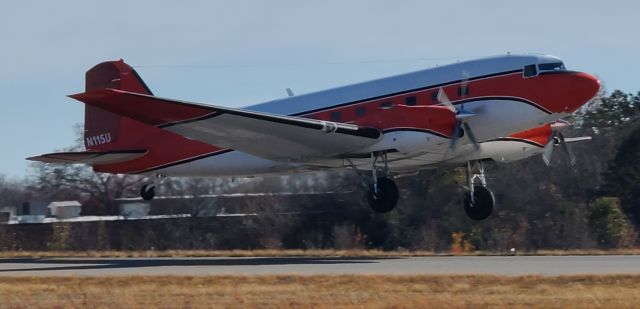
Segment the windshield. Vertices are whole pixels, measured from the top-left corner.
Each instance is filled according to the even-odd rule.
[[[566,68],[562,62],[556,62],[554,63],[550,63],[538,64],[538,67],[539,71],[562,71],[566,70]]]

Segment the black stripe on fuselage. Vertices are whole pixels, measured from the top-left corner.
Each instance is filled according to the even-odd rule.
[[[389,97],[401,95],[414,92],[421,91],[434,88],[442,87],[454,84],[460,83],[465,80],[461,79],[460,80],[456,80],[442,83],[438,84],[430,85],[418,88],[410,89],[388,94],[367,98],[329,106],[307,111],[291,114],[289,116],[300,116],[307,115],[323,111],[365,102],[383,99]],[[522,72],[522,69],[513,70],[483,75],[468,79],[467,81],[471,81],[515,73]]]
[[[521,138],[509,137],[502,137],[498,138],[486,141],[484,142],[502,141],[517,142],[521,142],[532,145],[537,147],[544,148],[545,145],[526,139]]]
[[[520,97],[504,96],[489,96],[485,97],[478,97],[460,100],[458,101],[452,101],[452,105],[459,105],[474,102],[493,100],[503,100],[516,101],[527,104],[536,108],[548,114],[552,114],[552,112],[536,103],[525,99]]]
[[[294,121],[287,119],[276,119],[258,114],[255,114],[250,110],[239,112],[225,110],[221,111],[213,108],[217,113],[196,118],[163,124],[158,126],[160,128],[167,128],[172,126],[194,122],[209,119],[226,113],[254,119],[269,121],[309,128],[319,130],[323,128],[322,124],[312,122]],[[317,109],[291,114],[288,116],[301,116],[308,115],[327,110],[385,98],[404,94],[419,91],[446,86],[462,82],[464,80],[460,79],[443,83],[412,89],[402,91],[364,99],[329,106]],[[517,97],[485,97],[481,98],[471,98],[463,100],[452,101],[452,104],[457,105],[479,100],[513,100],[525,103],[550,114],[551,112],[543,107],[533,102]],[[356,130],[351,130],[338,127],[336,131],[338,133],[376,139],[380,136],[380,132],[374,128],[364,128]],[[467,80],[470,81],[488,78],[522,72],[521,68],[514,70],[500,72],[474,77]]]
[[[545,75],[550,75],[567,74],[572,74],[581,73],[577,71],[564,70],[560,70],[558,71],[542,71],[538,73],[538,76]]]

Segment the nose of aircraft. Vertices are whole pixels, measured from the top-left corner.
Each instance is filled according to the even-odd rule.
[[[600,81],[594,76],[587,73],[579,72],[573,76],[571,83],[571,88],[574,93],[575,99],[575,105],[570,107],[570,109],[574,110],[578,108],[593,98],[598,92],[600,88]]]

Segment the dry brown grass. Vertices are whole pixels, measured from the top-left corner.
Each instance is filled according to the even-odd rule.
[[[484,275],[436,276],[385,276],[377,275],[305,276],[288,275],[284,276],[202,276],[68,277],[0,277],[0,308],[86,308],[236,308],[409,308],[442,308],[497,307],[522,308],[640,308],[640,276],[623,275],[542,277],[536,276],[508,277]]]
[[[487,256],[512,255],[512,252],[493,252],[479,251],[456,253],[425,251],[408,251],[352,250],[274,250],[196,250],[132,251],[0,251],[0,258],[53,257],[165,257],[306,257],[310,256],[317,257],[396,257],[429,256],[464,255],[473,256]],[[528,252],[517,252],[516,255],[542,255],[551,256],[574,255],[640,255],[640,247],[631,249],[589,250],[544,250]]]

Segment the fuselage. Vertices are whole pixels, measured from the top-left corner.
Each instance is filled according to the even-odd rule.
[[[199,149],[181,159],[147,166],[120,165],[96,167],[97,171],[129,173],[158,173],[169,176],[250,175],[307,169],[340,168],[353,164],[367,164],[367,153],[384,152],[389,155],[389,166],[392,171],[403,172],[441,163],[452,163],[489,158],[501,161],[517,160],[539,153],[546,142],[549,123],[571,114],[595,95],[599,88],[598,80],[588,74],[566,70],[562,61],[556,57],[535,55],[506,55],[457,63],[298,96],[289,97],[246,107],[249,110],[310,118],[332,122],[348,123],[380,129],[384,134],[377,143],[347,158],[319,159],[296,162],[284,162],[268,160],[238,151],[213,147]],[[467,122],[480,144],[480,149],[474,149],[468,139],[461,137],[461,146],[452,151],[449,146],[452,132],[451,122],[441,121],[433,107],[441,104],[438,99],[438,91],[444,91],[455,107],[476,114]]]

